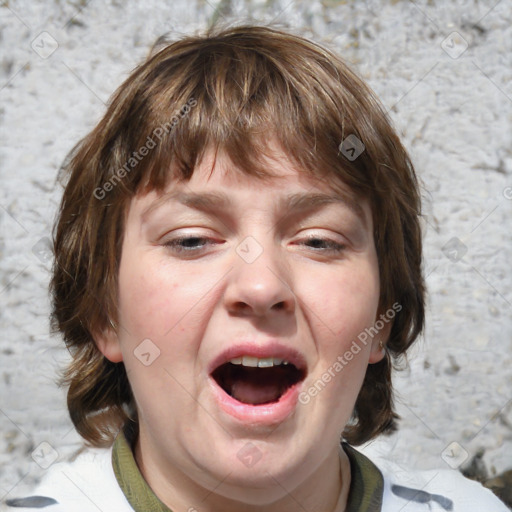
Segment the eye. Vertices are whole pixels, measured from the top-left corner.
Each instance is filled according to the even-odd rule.
[[[163,245],[169,248],[173,251],[177,253],[189,253],[198,252],[203,249],[208,245],[212,245],[216,242],[212,239],[206,237],[196,236],[182,236],[166,241]]]
[[[182,236],[166,241],[163,245],[178,254],[188,254],[199,253],[208,246],[223,242],[217,242],[211,238],[199,236]],[[346,247],[345,245],[330,239],[318,236],[311,236],[299,242],[299,245],[304,245],[316,252],[322,252],[341,253]]]
[[[346,247],[345,245],[334,241],[330,239],[317,236],[311,236],[301,242],[301,245],[306,245],[315,251],[327,252],[338,253],[342,252]]]

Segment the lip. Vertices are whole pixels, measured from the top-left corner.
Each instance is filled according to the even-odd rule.
[[[209,366],[209,381],[215,401],[223,412],[243,424],[262,425],[270,425],[282,422],[294,412],[297,406],[299,393],[307,374],[307,366],[305,358],[295,349],[288,347],[276,342],[268,342],[264,344],[255,345],[251,343],[237,344],[224,351],[214,358]],[[233,398],[220,387],[212,376],[212,372],[221,365],[244,355],[261,358],[272,357],[283,359],[293,364],[299,369],[304,370],[305,374],[304,379],[290,387],[276,402],[257,405],[245,404]]]

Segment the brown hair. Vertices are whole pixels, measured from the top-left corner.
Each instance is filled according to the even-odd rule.
[[[381,106],[369,88],[333,53],[306,39],[267,27],[244,26],[210,31],[204,36],[187,37],[171,44],[162,44],[137,68],[112,96],[107,112],[96,128],[75,147],[63,168],[68,178],[54,232],[55,263],[51,285],[53,300],[52,326],[61,332],[74,358],[62,381],[69,385],[68,406],[72,421],[80,434],[95,446],[110,444],[117,430],[126,422],[134,401],[123,363],[111,363],[97,349],[93,337],[117,319],[117,279],[126,210],[133,195],[154,189],[161,190],[172,180],[189,180],[208,146],[224,150],[238,170],[263,180],[270,174],[260,163],[271,135],[301,171],[326,181],[332,188],[345,183],[356,195],[370,200],[375,229],[374,235],[379,263],[381,285],[380,308],[382,313],[396,302],[403,308],[394,318],[385,357],[380,363],[369,365],[353,414],[353,420],[343,433],[351,444],[359,444],[393,428],[395,419],[391,381],[392,362],[406,351],[422,330],[424,318],[424,284],[421,269],[420,195],[413,166]],[[351,135],[364,143],[364,151],[354,159],[354,151],[339,145]]]

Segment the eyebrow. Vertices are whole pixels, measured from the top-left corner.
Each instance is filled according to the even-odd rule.
[[[346,206],[353,211],[361,220],[366,226],[366,219],[361,204],[348,195],[336,195],[314,192],[308,193],[298,193],[290,194],[280,199],[279,206],[288,213],[298,213],[315,209],[332,204],[341,204]],[[169,202],[176,201],[190,208],[208,213],[219,209],[226,211],[234,206],[228,195],[222,192],[208,192],[200,193],[180,191],[174,191],[163,196],[146,208],[142,214],[143,221],[156,209]]]

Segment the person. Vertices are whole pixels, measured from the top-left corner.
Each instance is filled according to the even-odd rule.
[[[391,463],[372,461],[354,447],[396,429],[391,376],[394,362],[403,356],[421,332],[424,324],[420,191],[414,167],[377,98],[366,85],[337,55],[313,42],[273,27],[241,26],[214,30],[170,43],[162,40],[113,95],[104,118],[75,148],[64,166],[67,182],[54,232],[55,261],[51,285],[54,326],[62,335],[73,357],[66,374],[69,413],[78,432],[91,445],[73,461],[54,463],[33,495],[8,500],[10,508],[74,512],[105,510],[197,512],[264,511],[363,512],[409,510],[479,511],[500,512],[508,510],[491,492],[453,470],[409,471]]]

